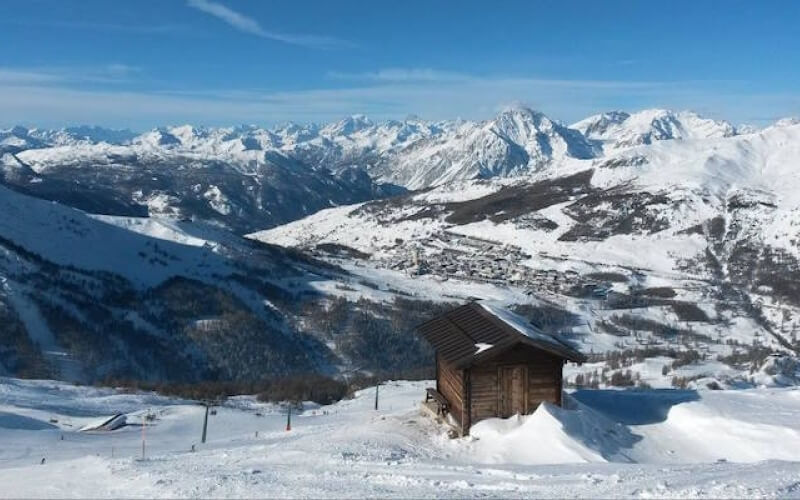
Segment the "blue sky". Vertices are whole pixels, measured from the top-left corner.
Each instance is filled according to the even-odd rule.
[[[488,118],[510,103],[525,103],[567,123],[610,108],[632,110],[649,107],[688,108],[709,116],[757,124],[800,113],[800,2],[791,0],[762,2],[727,1],[580,1],[570,2],[436,1],[372,2],[362,1],[277,2],[257,0],[0,0],[0,127],[19,123],[46,127],[85,123],[142,130],[160,124],[191,123],[213,125],[248,123],[267,125],[285,121],[327,121],[360,112],[381,120],[415,114],[428,119]]]

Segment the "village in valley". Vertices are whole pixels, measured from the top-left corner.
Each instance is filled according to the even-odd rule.
[[[574,270],[559,271],[555,269],[536,269],[526,264],[532,257],[516,246],[489,239],[444,231],[391,249],[388,256],[370,261],[373,265],[399,271],[411,277],[430,276],[443,281],[453,279],[500,285],[510,285],[524,288],[532,294],[547,295],[558,295],[564,291],[578,287],[597,298],[603,299],[611,289],[611,284],[602,280],[582,279]]]

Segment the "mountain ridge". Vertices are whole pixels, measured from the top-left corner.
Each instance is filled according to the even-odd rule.
[[[770,354],[799,352],[796,330],[800,329],[800,201],[796,158],[800,157],[800,125],[789,119],[758,131],[740,131],[725,123],[662,110],[596,116],[575,130],[532,110],[515,107],[483,122],[405,120],[378,124],[360,115],[328,125],[214,128],[192,126],[160,127],[117,144],[91,141],[88,131],[66,145],[63,136],[20,128],[0,133],[0,202],[11,216],[0,223],[0,273],[7,287],[0,292],[0,315],[15,327],[2,332],[16,348],[0,350],[0,371],[44,376],[41,367],[53,364],[47,352],[67,352],[93,381],[104,375],[141,377],[151,374],[182,380],[179,373],[159,371],[162,361],[147,350],[156,339],[189,379],[245,379],[303,369],[336,373],[356,369],[372,372],[424,366],[430,355],[411,332],[415,323],[455,302],[484,297],[517,308],[551,331],[575,341],[591,359],[579,380],[636,384],[629,372],[657,369],[666,386],[701,380],[728,385],[756,383],[746,375],[760,369]],[[66,335],[36,336],[44,322]],[[99,328],[112,333],[117,347],[108,344]],[[115,243],[129,242],[106,255]],[[244,234],[265,243],[246,242]]]
[[[410,189],[428,188],[445,182],[472,178],[505,177],[534,171],[565,158],[585,159],[604,155],[600,148],[621,149],[663,140],[708,138],[735,135],[738,130],[725,121],[705,119],[692,112],[649,109],[633,113],[617,111],[592,116],[568,126],[527,107],[516,106],[505,109],[491,119],[480,121],[455,120],[427,121],[414,118],[376,122],[363,115],[354,115],[325,125],[288,123],[269,128],[246,125],[234,127],[200,127],[189,125],[158,127],[138,135],[129,131],[84,127],[75,127],[56,130],[26,129],[22,127],[0,131],[0,151],[15,153],[57,147],[72,147],[85,156],[120,153],[115,146],[129,153],[193,156],[211,155],[216,158],[243,165],[260,162],[262,153],[271,151],[291,157],[315,168],[326,168],[334,172],[347,167],[364,168],[375,181],[401,185]],[[62,157],[67,160],[69,151],[61,150]]]

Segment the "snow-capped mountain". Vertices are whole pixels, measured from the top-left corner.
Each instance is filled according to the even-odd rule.
[[[177,218],[199,218],[242,232],[273,226],[313,213],[322,208],[372,199],[394,193],[395,189],[375,184],[362,168],[343,168],[334,173],[324,168],[308,165],[283,153],[273,145],[274,138],[265,131],[254,129],[210,129],[183,126],[156,129],[135,137],[123,144],[83,141],[67,144],[32,148],[30,140],[0,157],[0,180],[8,186],[25,193],[57,201],[95,213],[114,215],[167,215]],[[45,140],[37,139],[40,147]]]
[[[800,118],[796,117],[786,117],[776,121],[772,126],[775,127],[783,127],[792,126],[800,124]]]
[[[17,152],[27,149],[43,147],[46,144],[38,138],[32,135],[28,129],[19,125],[10,129],[4,130],[0,130],[0,154],[7,152]]]
[[[124,133],[83,128],[46,132],[18,128],[5,132],[3,171],[9,173],[2,181],[23,192],[63,202],[90,211],[118,215],[165,214],[180,218],[199,217],[243,232],[261,229],[288,222],[326,207],[368,200],[402,191],[384,183],[416,189],[461,179],[503,177],[536,171],[566,158],[591,158],[598,150],[577,131],[569,129],[539,113],[521,107],[504,111],[494,119],[484,122],[455,121],[434,123],[413,119],[377,124],[361,115],[323,126],[286,125],[270,130],[255,127],[209,128],[188,125],[158,128],[131,138]]]
[[[76,127],[52,131],[19,127],[0,132],[0,151],[18,155],[5,163],[21,162],[36,170],[44,180],[63,180],[65,169],[71,182],[77,171],[79,191],[83,188],[80,177],[87,169],[75,170],[76,166],[90,166],[89,172],[113,165],[115,172],[125,171],[130,178],[128,193],[118,194],[130,204],[147,206],[151,212],[206,216],[188,212],[179,201],[190,195],[181,186],[146,186],[145,178],[159,181],[162,177],[212,163],[227,176],[242,176],[226,185],[193,186],[202,193],[199,203],[211,189],[213,198],[236,200],[244,195],[232,186],[240,182],[253,194],[269,184],[262,178],[255,187],[247,178],[258,178],[260,170],[291,164],[284,177],[296,177],[279,189],[310,185],[298,210],[286,210],[279,202],[263,209],[232,206],[223,210],[225,217],[240,213],[238,223],[216,220],[234,227],[254,229],[254,223],[244,223],[260,211],[267,227],[331,206],[398,192],[368,185],[366,176],[354,174],[352,168],[363,170],[377,183],[388,183],[415,190],[461,180],[515,176],[536,173],[548,168],[558,169],[563,162],[602,156],[602,149],[612,150],[669,139],[700,139],[731,136],[737,131],[725,122],[704,119],[693,113],[650,109],[636,113],[614,112],[594,116],[567,127],[538,112],[520,106],[504,110],[491,120],[476,122],[462,120],[430,122],[415,118],[377,123],[359,114],[325,125],[286,124],[270,129],[249,126],[213,128],[191,126],[161,127],[136,136],[130,132],[90,127]],[[292,198],[292,205],[296,196],[269,191],[269,195],[253,196],[243,204],[258,207],[264,199]],[[109,182],[91,182],[102,191],[110,190]],[[354,186],[342,179],[358,179]],[[150,171],[153,164],[158,164],[158,173]],[[324,188],[325,184],[335,186],[332,192]],[[285,212],[271,218],[268,213]],[[220,207],[208,206],[213,213]]]
[[[590,142],[578,132],[553,121],[541,113],[524,108],[513,108],[504,111],[492,120],[477,123],[473,122],[454,123],[440,129],[441,133],[428,135],[381,156],[370,168],[370,172],[379,178],[414,189],[429,187],[453,181],[480,178],[507,177],[534,172],[566,158],[592,158],[597,152]]]
[[[455,180],[478,178],[505,177],[535,171],[564,158],[592,158],[598,150],[578,132],[570,129],[533,110],[518,107],[505,110],[492,120],[481,122],[459,121],[427,122],[412,118],[405,121],[392,121],[376,124],[362,116],[352,117],[322,128],[313,140],[284,146],[284,151],[309,163],[323,165],[336,169],[346,165],[362,165],[373,178],[413,189],[425,188]]]
[[[680,139],[685,140],[727,137],[737,134],[736,128],[727,122],[704,118],[692,112],[686,111],[676,112],[660,109],[650,109],[631,114],[621,111],[613,111],[592,116],[575,123],[571,127],[578,130],[590,139],[601,141],[607,148],[616,149],[652,143],[656,141]]]
[[[406,272],[420,281],[436,280],[446,289],[452,281],[517,286],[572,313],[586,328],[569,327],[584,334],[585,351],[597,353],[614,351],[649,352],[675,359],[677,352],[696,352],[699,357],[691,372],[664,368],[665,375],[685,377],[722,376],[726,370],[742,369],[736,360],[778,351],[800,352],[797,331],[800,326],[800,182],[797,171],[800,148],[800,125],[786,125],[749,134],[729,136],[723,129],[719,136],[698,140],[662,140],[621,149],[600,158],[567,161],[524,177],[452,182],[427,191],[387,200],[325,210],[302,220],[251,236],[262,241],[307,249],[325,257],[328,248],[349,248],[361,258],[360,265]],[[327,258],[340,259],[341,252]]]
[[[0,299],[15,339],[33,339],[23,351],[36,354],[37,343],[68,354],[93,374],[143,374],[155,366],[126,324],[161,338],[164,352],[179,357],[191,376],[253,377],[253,372],[230,365],[244,354],[216,336],[221,316],[226,329],[245,320],[275,328],[266,341],[295,342],[287,333],[301,332],[302,350],[271,348],[270,368],[394,370],[423,363],[429,354],[410,332],[423,316],[451,302],[477,296],[526,307],[532,317],[574,337],[607,379],[640,358],[656,363],[665,382],[709,376],[746,383],[747,361],[762,363],[769,352],[798,350],[795,328],[800,324],[800,202],[796,158],[800,157],[800,126],[787,119],[765,129],[738,133],[730,125],[683,112],[606,113],[567,127],[529,108],[510,108],[490,120],[429,122],[416,118],[378,123],[359,115],[326,125],[285,124],[271,129],[248,126],[213,128],[191,126],[162,127],[131,137],[96,129],[48,131],[20,127],[1,132],[0,178],[5,219],[0,222],[0,274],[8,285]],[[110,367],[101,363],[107,346],[87,318],[103,316],[104,329],[122,332],[114,341],[137,353]],[[211,314],[181,311],[177,304],[215,295],[231,308]],[[5,372],[19,373],[23,357],[32,373],[42,374],[17,351],[0,353]],[[265,229],[253,238],[298,249],[285,252],[244,242],[236,234]],[[244,329],[231,337],[259,351],[263,346]],[[426,190],[412,193],[383,182]],[[95,288],[78,294],[85,281]],[[308,258],[307,251],[328,263]]]
[[[128,130],[116,130],[93,126],[81,126],[50,130],[51,129],[29,129],[20,125],[7,130],[0,130],[0,154],[7,152],[13,153],[29,149],[35,149],[53,146],[75,146],[100,143],[117,144],[127,143],[138,135]]]

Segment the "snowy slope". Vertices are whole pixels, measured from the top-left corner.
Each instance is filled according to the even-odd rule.
[[[50,381],[0,380],[0,439],[5,443],[0,453],[0,495],[18,498],[109,497],[294,497],[335,498],[430,497],[462,498],[493,497],[675,497],[679,498],[734,497],[795,497],[800,470],[797,440],[800,433],[796,419],[788,418],[800,409],[796,390],[626,392],[614,391],[582,391],[575,395],[577,411],[544,406],[531,416],[481,422],[473,437],[448,441],[442,428],[418,413],[425,383],[391,382],[381,386],[380,410],[373,410],[374,388],[358,392],[354,398],[326,407],[311,405],[293,415],[291,432],[286,432],[286,407],[259,403],[250,397],[235,397],[209,418],[207,444],[200,444],[203,410],[200,405],[146,394],[122,394],[104,389],[74,387]],[[79,432],[79,427],[119,412],[133,425],[109,432]],[[138,425],[146,413],[153,416],[144,430]],[[145,456],[142,460],[142,437],[146,439]],[[621,414],[620,407],[634,410]]]
[[[86,381],[109,377],[190,381],[208,378],[260,378],[266,374],[327,369],[329,348],[289,324],[289,315],[269,301],[314,292],[313,282],[342,279],[338,272],[273,247],[254,244],[231,233],[201,224],[163,219],[96,216],[62,205],[34,198],[0,187],[0,265],[0,314],[5,324],[0,362],[8,372]]]
[[[162,217],[100,216],[28,196],[0,187],[0,210],[7,216],[0,219],[0,323],[0,372],[35,377],[54,377],[87,382],[110,377],[151,380],[194,381],[209,379],[256,380],[277,374],[352,371],[355,366],[369,372],[415,368],[428,364],[427,353],[411,330],[439,308],[479,293],[514,301],[524,300],[523,294],[474,285],[440,290],[435,282],[423,287],[404,276],[346,270],[325,264],[308,256],[245,239],[214,225]],[[405,356],[376,356],[372,345],[378,342]],[[333,324],[326,317],[334,311],[338,319]]]
[[[177,244],[163,238],[154,247],[154,240],[139,235],[93,218],[83,212],[58,204],[21,195],[4,187],[0,187],[0,210],[5,215],[0,221],[0,236],[56,264],[119,274],[140,285],[155,285],[174,275],[192,276],[201,279],[212,275],[230,273],[232,268],[208,249],[197,250],[198,240],[183,239],[187,245]],[[170,265],[151,259],[161,253],[170,261]]]

